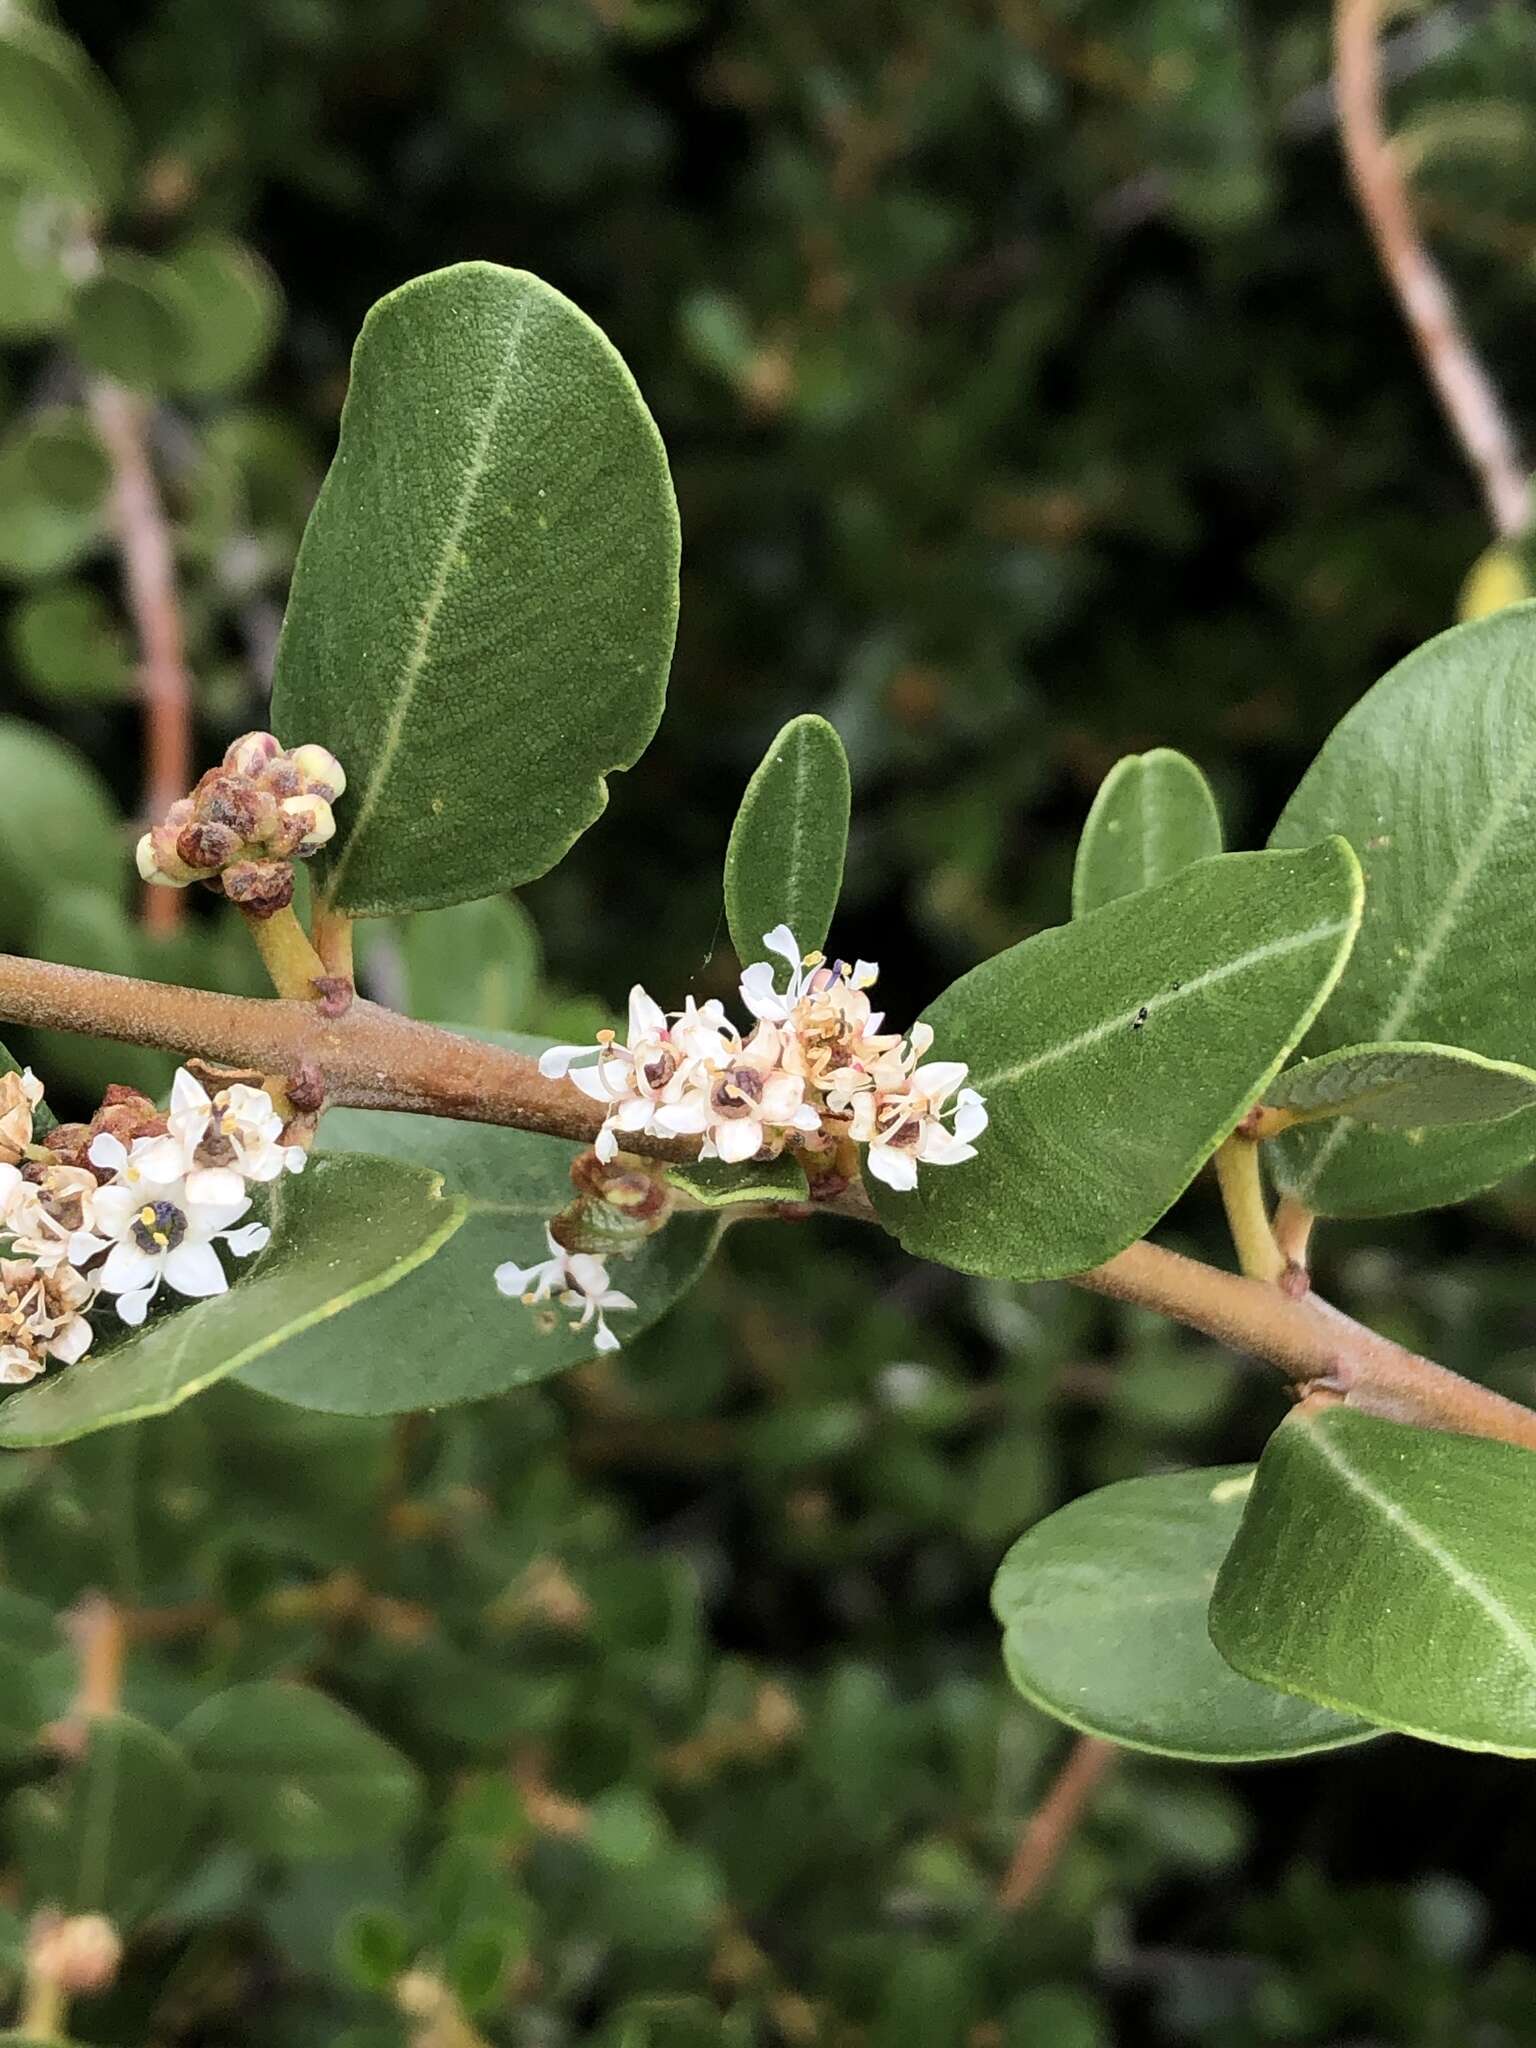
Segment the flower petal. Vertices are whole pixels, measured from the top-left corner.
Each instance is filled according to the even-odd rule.
[[[896,1191],[909,1192],[915,1189],[917,1182],[917,1162],[910,1152],[882,1146],[870,1146],[866,1156],[867,1171]]]
[[[665,1033],[667,1026],[666,1014],[641,985],[635,984],[630,991],[628,1006],[628,1042],[632,1047],[647,1038],[654,1038]]]
[[[227,1292],[228,1281],[213,1244],[188,1238],[169,1253],[165,1261],[164,1275],[168,1284],[179,1293],[190,1298],[203,1298]]]
[[[93,1276],[104,1291],[115,1294],[145,1289],[152,1291],[159,1279],[160,1261],[129,1242],[121,1242],[115,1245],[99,1272]]]
[[[116,1136],[108,1132],[100,1132],[93,1140],[86,1155],[92,1165],[119,1172],[128,1162],[128,1151]]]
[[[116,1312],[123,1322],[131,1326],[137,1326],[143,1324],[154,1290],[152,1286],[141,1290],[119,1294],[115,1303]]]
[[[573,1062],[578,1059],[584,1059],[600,1054],[602,1048],[593,1044],[583,1045],[560,1045],[549,1047],[539,1055],[538,1064],[540,1073],[547,1078],[566,1078]]]
[[[261,1223],[253,1223],[226,1234],[224,1240],[231,1252],[238,1258],[245,1258],[265,1249],[271,1238],[270,1227]]]
[[[186,1197],[189,1205],[236,1206],[237,1212],[248,1203],[244,1182],[240,1174],[229,1168],[197,1169],[186,1178]]]
[[[715,1125],[713,1134],[718,1156],[729,1163],[742,1163],[752,1158],[763,1145],[764,1137],[762,1125],[754,1119],[745,1119],[738,1121],[728,1121]]]

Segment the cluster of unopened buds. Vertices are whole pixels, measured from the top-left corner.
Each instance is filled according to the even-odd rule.
[[[221,1294],[229,1286],[217,1246],[242,1259],[264,1248],[271,1234],[263,1223],[240,1223],[251,1207],[250,1185],[302,1170],[307,1154],[284,1140],[284,1121],[266,1090],[239,1082],[210,1093],[186,1068],[175,1076],[168,1114],[131,1089],[111,1088],[90,1124],[56,1124],[36,1143],[33,1120],[44,1091],[30,1071],[0,1075],[0,1385],[24,1385],[54,1362],[71,1364],[89,1351],[95,1332],[90,1318],[101,1297],[109,1297],[122,1324],[139,1325],[162,1286],[188,1298]]]
[[[311,858],[335,835],[333,804],[345,790],[346,778],[340,763],[324,746],[304,745],[286,751],[272,733],[252,732],[231,743],[221,764],[204,774],[189,796],[174,802],[163,821],[142,837],[136,850],[139,873],[146,882],[180,889],[202,881],[256,916],[270,916],[290,905],[294,890],[293,861]]]
[[[763,942],[788,968],[787,987],[775,988],[780,972],[769,960],[748,967],[740,980],[741,1001],[756,1021],[744,1036],[716,999],[668,1014],[638,985],[631,991],[626,1043],[605,1032],[594,1046],[556,1046],[540,1056],[541,1073],[571,1080],[607,1111],[594,1148],[598,1161],[613,1161],[626,1137],[697,1138],[700,1158],[742,1164],[795,1151],[824,1192],[850,1178],[862,1150],[864,1170],[899,1192],[916,1188],[919,1167],[954,1165],[971,1159],[988,1117],[981,1095],[964,1085],[969,1069],[961,1062],[930,1060],[932,1028],[918,1023],[907,1034],[887,1032],[868,996],[879,970],[869,962],[829,962],[819,953],[803,955],[788,927],[779,926]],[[634,1308],[630,1298],[611,1287],[605,1257],[567,1248],[551,1232],[547,1261],[497,1269],[497,1285],[533,1306],[554,1300],[575,1311],[577,1328],[595,1323],[597,1349],[616,1348],[603,1311]]]

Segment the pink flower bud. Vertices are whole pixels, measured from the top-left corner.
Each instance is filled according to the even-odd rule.
[[[291,904],[294,891],[293,869],[284,860],[244,860],[232,864],[222,872],[223,891],[227,898],[255,916],[262,918],[270,917]]]
[[[262,731],[252,731],[235,740],[226,751],[223,764],[226,769],[243,776],[254,778],[259,777],[270,762],[282,752],[280,744],[275,735]]]

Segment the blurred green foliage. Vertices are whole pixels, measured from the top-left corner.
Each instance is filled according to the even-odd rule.
[[[1487,533],[1350,211],[1329,127],[1324,10],[1292,0],[869,0],[839,10],[807,0],[249,0],[9,0],[0,34],[75,36],[100,76],[66,60],[94,149],[23,177],[0,146],[1,942],[59,959],[255,991],[242,939],[201,912],[172,940],[141,932],[125,884],[141,771],[133,661],[83,370],[144,388],[178,552],[204,760],[261,717],[281,599],[367,304],[409,274],[472,255],[535,269],[598,318],[629,360],[667,438],[684,518],[684,615],[670,710],[654,748],[568,862],[510,905],[379,929],[365,968],[381,996],[447,1021],[582,1037],[629,985],[725,992],[719,866],[738,791],[784,718],[814,708],[836,723],[855,768],[846,947],[882,959],[891,1009],[909,1015],[961,967],[1066,911],[1075,834],[1100,773],[1125,750],[1176,743],[1212,774],[1234,844],[1255,843],[1332,721],[1391,660],[1445,623]],[[73,2016],[80,2041],[198,2044],[447,2042],[399,2007],[401,1973],[447,1988],[456,2020],[511,2048],[1106,2048],[1110,2042],[1536,2044],[1525,1844],[1536,1812],[1518,1766],[1383,1743],[1357,1755],[1224,1775],[1127,1760],[1105,1784],[1041,1900],[1011,1921],[993,1903],[1019,1828],[1050,1782],[1062,1739],[1005,1685],[985,1589],[1018,1530],[1084,1487],[1196,1460],[1250,1457],[1281,1404],[1267,1378],[1147,1317],[911,1266],[872,1234],[753,1226],[667,1321],[599,1370],[398,1428],[308,1416],[231,1387],[155,1424],[0,1463],[0,1763],[10,1782],[0,1967],[15,1973],[21,1912],[59,1871],[84,1773],[37,1743],[76,1687],[58,1615],[94,1586],[138,1615],[115,1741],[157,1755],[163,1794],[133,1825],[132,1946],[119,1988]],[[1411,13],[1390,44],[1394,115],[1427,220],[1515,416],[1535,424],[1536,22],[1517,0]],[[1536,1387],[1525,1258],[1536,1212],[1521,1184],[1455,1217],[1326,1232],[1325,1283],[1380,1328],[1530,1399]],[[21,1045],[65,1098],[166,1073],[155,1056],[38,1037]],[[35,68],[0,63],[0,127],[36,106]],[[1213,1208],[1197,1192],[1176,1225],[1213,1249]]]

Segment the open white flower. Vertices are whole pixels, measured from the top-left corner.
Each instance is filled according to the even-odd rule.
[[[594,1346],[600,1353],[618,1350],[621,1342],[606,1325],[606,1310],[633,1311],[637,1305],[631,1297],[610,1285],[606,1260],[599,1255],[567,1252],[545,1227],[550,1258],[523,1269],[510,1260],[495,1268],[494,1280],[500,1293],[532,1306],[554,1299],[567,1309],[578,1310],[571,1327],[584,1329],[595,1321]]]
[[[71,1364],[84,1355],[91,1345],[94,1331],[85,1316],[96,1294],[91,1282],[67,1265],[45,1271],[29,1259],[0,1258],[0,1385],[23,1385],[43,1372],[49,1359]]]
[[[171,1090],[169,1130],[181,1147],[188,1174],[220,1171],[240,1181],[267,1182],[304,1169],[307,1156],[302,1147],[282,1145],[283,1119],[266,1090],[235,1082],[212,1097],[186,1068],[178,1070]],[[236,1190],[222,1183],[224,1199],[234,1199]],[[217,1198],[217,1192],[201,1185],[203,1199]]]
[[[94,1227],[112,1245],[104,1264],[92,1275],[103,1291],[115,1296],[119,1318],[132,1325],[143,1323],[149,1304],[163,1283],[182,1295],[198,1299],[227,1291],[228,1283],[215,1245],[222,1240],[236,1257],[246,1257],[265,1247],[271,1236],[267,1226],[258,1223],[232,1229],[251,1204],[243,1188],[237,1199],[211,1199],[231,1177],[225,1170],[200,1171],[177,1179],[165,1170],[182,1155],[175,1138],[140,1139],[124,1157],[113,1182],[100,1189],[95,1202]],[[118,1165],[116,1155],[125,1152],[119,1141],[103,1133],[93,1142],[89,1156],[97,1165]]]
[[[605,1164],[617,1154],[622,1135],[670,1129],[661,1119],[662,1112],[674,1110],[696,1090],[702,1077],[727,1061],[736,1039],[717,1000],[696,1007],[691,998],[673,1022],[638,983],[630,992],[627,1043],[619,1047],[612,1034],[603,1034],[595,1046],[552,1046],[539,1057],[540,1072],[550,1078],[568,1078],[592,1099],[609,1107],[593,1149]]]
[[[895,1190],[906,1192],[916,1187],[918,1164],[956,1165],[976,1156],[973,1141],[989,1122],[983,1099],[974,1089],[962,1087],[969,1070],[963,1062],[918,1062],[932,1043],[931,1027],[914,1026],[906,1056],[894,1055],[876,1067],[872,1085],[834,1098],[850,1117],[849,1135],[867,1146],[867,1170]],[[942,1119],[953,1116],[952,1129]]]
[[[741,1164],[765,1150],[780,1151],[793,1133],[815,1135],[821,1128],[820,1112],[806,1100],[803,1077],[784,1068],[784,1036],[776,1026],[765,1021],[725,1064],[707,1073],[680,1103],[657,1110],[652,1127],[661,1135],[701,1135],[700,1157]]]
[[[89,1169],[58,1164],[48,1167],[36,1180],[25,1178],[15,1166],[0,1164],[0,1236],[10,1236],[14,1257],[28,1259],[49,1272],[65,1264],[80,1268],[107,1249],[107,1241],[94,1232],[94,1212],[99,1183]]]

